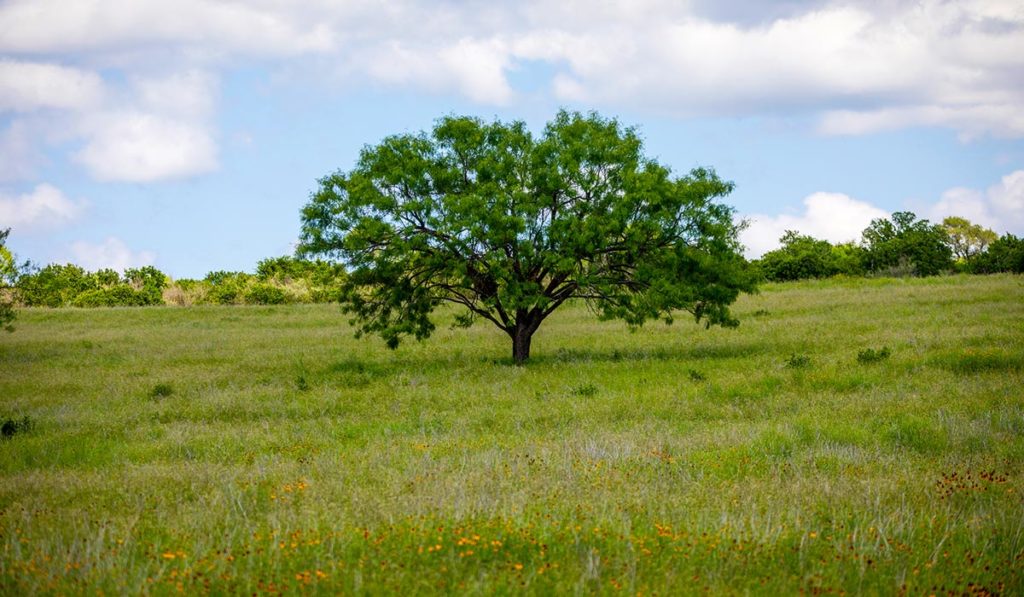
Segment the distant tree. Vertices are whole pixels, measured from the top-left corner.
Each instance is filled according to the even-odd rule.
[[[107,268],[109,269],[100,269],[92,274],[98,285],[102,287],[107,287],[119,284],[121,281],[120,275],[115,270]]]
[[[999,237],[994,231],[972,223],[964,218],[951,216],[944,219],[941,226],[947,237],[947,242],[953,253],[954,258],[960,261],[967,261],[986,250],[989,245]]]
[[[11,229],[0,230],[0,327],[9,332],[13,331],[12,323],[16,316],[14,306],[15,302],[14,291],[14,284],[18,272],[14,257],[5,243]]]
[[[732,209],[714,201],[734,188],[709,170],[698,169],[683,177],[673,177],[667,168],[644,156],[636,131],[594,114],[562,112],[535,138],[522,122],[486,123],[470,117],[441,118],[431,133],[395,135],[364,149],[354,170],[326,175],[304,209],[300,254],[340,258],[350,270],[341,287],[341,301],[358,326],[358,333],[379,333],[392,348],[406,335],[425,339],[435,329],[429,314],[444,301],[466,308],[458,321],[469,326],[476,317],[490,321],[511,338],[513,361],[523,364],[529,357],[532,337],[544,320],[569,299],[589,300],[601,317],[623,319],[633,327],[658,317],[670,322],[678,309],[690,312],[698,322],[731,326],[738,324],[727,308],[741,292],[754,290],[754,279],[741,254]]]
[[[18,295],[21,302],[28,306],[60,307],[70,305],[79,294],[97,288],[97,280],[82,268],[72,264],[59,265],[50,264],[37,271],[24,273],[18,277],[17,284]]]
[[[756,263],[758,269],[766,280],[775,281],[785,281],[829,277],[841,274],[852,275],[863,275],[863,249],[852,243],[833,245],[825,240],[821,240],[789,230],[779,240],[782,246],[778,249],[765,253]]]
[[[1006,234],[994,241],[989,245],[986,251],[974,257],[970,263],[970,271],[984,274],[1002,272],[1024,273],[1024,240],[1011,234]]]
[[[788,229],[779,240],[781,248],[766,253],[757,261],[757,265],[765,279],[772,281],[784,281],[833,276],[831,264],[831,245],[826,241],[816,239]]]
[[[875,272],[894,271],[907,267],[915,275],[924,276],[935,275],[952,268],[952,251],[948,245],[945,231],[939,226],[933,225],[926,220],[918,220],[915,214],[908,212],[896,212],[888,219],[875,219],[863,232],[863,243],[866,249],[865,258],[868,269]]]
[[[142,294],[145,305],[156,305],[163,304],[162,292],[169,284],[169,278],[154,266],[145,266],[140,268],[125,270],[124,277],[128,285],[133,289]]]
[[[866,249],[856,243],[851,241],[851,242],[840,243],[832,246],[833,263],[836,270],[836,275],[859,276],[863,276],[865,272]]]

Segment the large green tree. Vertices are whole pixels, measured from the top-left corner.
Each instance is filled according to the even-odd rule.
[[[922,276],[936,275],[951,269],[953,265],[951,248],[947,245],[947,236],[941,226],[935,225],[924,219],[919,219],[913,212],[896,212],[888,219],[874,219],[862,233],[863,243],[866,249],[865,260],[869,269],[878,272],[901,270],[905,268],[915,275]]]
[[[680,178],[644,154],[639,136],[613,119],[562,111],[537,137],[521,122],[488,122],[466,117],[442,117],[430,133],[395,135],[363,150],[354,169],[325,176],[302,212],[300,254],[338,258],[350,269],[341,289],[342,302],[360,333],[378,333],[394,348],[403,336],[428,337],[434,329],[431,312],[446,301],[466,308],[457,321],[467,326],[479,317],[494,324],[511,338],[513,361],[523,364],[530,355],[531,339],[543,321],[569,299],[589,300],[602,318],[619,318],[636,327],[653,318],[671,322],[675,313],[688,310],[699,323],[736,326],[728,307],[742,291],[754,291],[754,278],[741,254],[732,209],[716,201],[734,188],[711,171],[699,168]]]

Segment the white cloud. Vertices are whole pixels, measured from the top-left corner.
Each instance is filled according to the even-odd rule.
[[[745,216],[750,225],[741,233],[740,239],[747,248],[746,253],[748,257],[755,258],[779,246],[779,238],[788,230],[794,230],[806,235],[836,243],[859,241],[863,230],[876,218],[886,218],[890,215],[885,211],[868,203],[854,199],[845,194],[818,192],[808,196],[803,200],[804,212],[796,215],[783,214],[775,216],[755,215]]]
[[[146,251],[134,252],[121,240],[115,237],[108,237],[103,242],[96,244],[81,241],[73,243],[70,248],[73,257],[72,261],[87,270],[96,270],[106,268],[122,271],[128,268],[139,267],[154,264],[155,256],[152,252]]]
[[[983,191],[962,187],[952,188],[943,193],[939,201],[930,207],[928,215],[931,220],[938,222],[949,216],[963,217],[975,223],[991,228],[1000,233],[1024,234],[1024,170],[1017,170],[1005,176],[996,184]]]
[[[15,121],[0,133],[0,182],[29,179],[34,175],[36,167],[45,160],[38,147],[38,140],[29,126],[24,121]]]
[[[134,77],[132,84],[136,103],[145,110],[166,115],[174,115],[191,119],[205,118],[212,114],[216,98],[218,83],[215,77],[209,73],[194,68],[186,71],[163,77]]]
[[[81,214],[86,206],[85,201],[71,201],[58,189],[48,184],[40,184],[30,192],[12,197],[0,195],[0,228],[45,228],[64,224],[74,220]]]
[[[54,64],[15,61],[8,59],[0,60],[0,112],[7,111],[26,112],[43,108],[70,109],[80,110],[98,105],[103,97],[104,89],[102,79],[96,73]]]
[[[639,110],[674,116],[800,115],[820,119],[818,128],[823,134],[851,135],[912,126],[947,127],[968,138],[986,135],[1024,137],[1024,4],[1013,0],[920,1],[814,0],[756,4],[737,0],[611,0],[598,3],[572,0],[554,5],[538,0],[473,3],[394,0],[389,2],[314,0],[297,5],[279,0],[143,2],[132,0],[10,0],[0,4],[0,54],[49,58],[75,65],[0,60],[0,110],[23,114],[45,108],[74,114],[71,125],[84,145],[77,159],[101,180],[149,181],[189,176],[216,169],[215,117],[218,71],[255,62],[284,72],[303,71],[316,80],[343,85],[371,82],[461,95],[481,105],[511,105],[519,96],[508,74],[536,61],[545,65],[549,93],[557,100],[600,108]],[[24,173],[31,152],[0,142],[0,160],[22,160],[1,170]],[[158,134],[171,133],[163,144]]]
[[[74,155],[75,160],[84,165],[98,180],[144,182],[186,177],[211,171],[217,168],[217,147],[211,136],[203,127],[189,122],[170,119],[142,112],[127,111],[106,113],[90,117],[83,125],[89,138],[87,144]]]
[[[320,11],[312,4],[305,10],[294,10],[292,3],[268,1],[239,3],[210,0],[178,0],[174,2],[142,2],[135,0],[87,0],[72,2],[61,0],[12,0],[0,7],[0,27],[5,33],[0,44],[0,51],[35,53],[70,52],[115,52],[126,48],[153,47],[165,52],[169,46],[180,50],[204,53],[238,52],[259,55],[291,55],[333,47],[333,32],[318,18]]]
[[[509,68],[511,58],[503,43],[496,41],[482,41],[466,38],[449,45],[437,47],[414,47],[402,42],[389,43],[382,47],[374,47],[365,53],[361,66],[373,79],[390,84],[415,84],[436,93],[454,90],[479,103],[497,105],[507,104],[513,98],[513,92],[504,72]]]
[[[98,180],[140,182],[182,178],[216,170],[218,163],[212,120],[217,97],[218,79],[206,71],[191,69],[160,76],[134,75],[123,85],[105,85],[98,74],[49,64],[0,62],[0,108],[25,112],[46,108],[51,110],[44,114],[17,116],[0,135],[0,180],[16,180],[30,178],[38,164],[44,160],[43,147],[81,145],[72,157]]]

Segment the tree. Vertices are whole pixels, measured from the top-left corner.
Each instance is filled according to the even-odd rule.
[[[1024,273],[1024,240],[1008,233],[991,243],[986,251],[976,256],[970,263],[970,272],[984,274],[1002,272]]]
[[[734,188],[710,170],[696,169],[683,177],[673,177],[667,168],[644,156],[637,132],[611,119],[561,111],[537,138],[520,122],[488,122],[466,117],[441,118],[431,133],[390,136],[376,146],[364,148],[354,169],[325,176],[303,210],[299,254],[341,259],[350,268],[340,287],[341,302],[357,326],[357,334],[378,333],[394,349],[403,336],[428,337],[435,327],[429,316],[442,302],[464,306],[457,323],[468,326],[478,317],[493,323],[511,338],[513,361],[520,364],[529,359],[532,336],[544,320],[569,299],[588,300],[602,318],[618,318],[635,327],[658,317],[670,323],[676,310],[688,311],[699,323],[737,326],[727,307],[743,292],[754,291],[754,278],[741,254],[732,209],[714,201]]]
[[[896,212],[888,219],[874,219],[862,234],[866,252],[866,264],[869,270],[877,272],[887,270],[894,271],[907,268],[914,274],[921,276],[935,275],[952,268],[951,249],[946,243],[946,234],[940,226],[933,225],[926,220],[918,220],[916,215],[910,212]]]
[[[10,332],[14,329],[11,323],[15,318],[14,303],[14,283],[17,276],[17,268],[13,254],[5,245],[10,229],[0,230],[0,328]]]
[[[998,238],[997,234],[993,231],[972,223],[964,218],[951,216],[944,219],[942,223],[942,228],[947,237],[947,242],[957,260],[965,262],[985,251],[988,246]]]
[[[837,245],[805,235],[800,235],[797,231],[787,230],[780,239],[781,248],[763,254],[757,265],[765,279],[773,281],[781,281],[831,277],[839,274],[858,275],[862,273],[860,262],[862,249],[849,243]]]

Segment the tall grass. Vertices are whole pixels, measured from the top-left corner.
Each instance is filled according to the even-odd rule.
[[[337,307],[316,305],[22,311],[17,332],[0,338],[0,420],[32,420],[31,427],[0,440],[0,594],[225,592],[420,593],[793,593],[797,591],[863,593],[1021,593],[1024,558],[1024,373],[1024,279],[1012,276],[842,280],[771,285],[738,303],[739,330],[704,330],[683,321],[630,333],[617,323],[598,323],[581,305],[565,309],[539,330],[528,367],[511,366],[507,338],[482,324],[467,330],[441,326],[433,339],[387,351],[378,340],[354,340]],[[886,346],[890,356],[862,363],[859,353]],[[800,367],[786,366],[795,355],[807,357]]]

